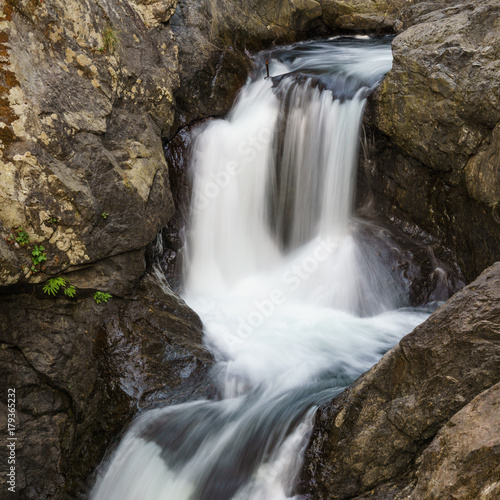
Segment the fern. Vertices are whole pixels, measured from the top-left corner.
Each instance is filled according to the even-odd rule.
[[[9,244],[12,244],[16,242],[19,246],[23,247],[27,245],[30,241],[29,234],[22,228],[24,227],[16,226],[12,228],[11,233],[6,239]]]
[[[58,292],[61,287],[65,287],[66,285],[66,281],[64,278],[60,277],[55,277],[57,278],[50,278],[47,282],[43,288],[43,292],[49,295],[51,295],[55,296]]]
[[[16,241],[20,246],[24,246],[28,244],[30,240],[28,233],[21,227],[20,227],[16,230],[17,234]]]
[[[64,290],[64,294],[71,298],[73,298],[76,294],[76,290],[74,286],[70,285],[68,285]]]
[[[64,294],[71,298],[75,297],[76,293],[75,287],[70,284],[67,280],[59,276],[55,278],[50,278],[44,286],[43,288],[43,292],[49,295],[55,296],[59,291],[62,287],[64,290]]]
[[[112,298],[112,295],[108,293],[99,291],[96,291],[94,294],[94,299],[97,304],[99,304],[102,302],[103,302],[107,303],[110,298]]]

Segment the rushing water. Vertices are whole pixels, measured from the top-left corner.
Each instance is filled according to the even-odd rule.
[[[366,97],[392,65],[389,41],[343,39],[299,44],[261,55],[257,73],[249,80],[227,118],[211,122],[198,137],[193,158],[194,188],[186,258],[185,299],[200,315],[205,325],[206,341],[218,361],[213,372],[223,397],[218,401],[200,401],[149,411],[137,420],[116,451],[92,493],[94,500],[162,500],[275,500],[293,497],[293,486],[312,427],[314,408],[329,400],[373,364],[404,335],[427,317],[427,311],[404,308],[407,300],[392,273],[368,245],[360,245],[352,210],[360,124]],[[264,57],[269,57],[271,78],[265,79]]]

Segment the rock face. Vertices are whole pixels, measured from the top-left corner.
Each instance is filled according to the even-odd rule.
[[[112,0],[101,2],[51,0],[46,2],[6,1],[1,2],[3,23],[1,85],[1,111],[5,126],[1,129],[2,153],[0,171],[0,286],[22,281],[40,281],[50,275],[97,261],[110,256],[144,248],[174,212],[160,136],[174,123],[173,90],[178,84],[177,61],[171,30],[156,19],[158,15],[164,23],[172,13],[172,2],[119,3]],[[31,272],[31,250],[35,244],[43,244],[47,257],[44,267]],[[29,235],[30,243],[23,248],[5,242],[16,227],[22,227]],[[161,8],[171,6],[160,16]]]
[[[494,498],[498,490],[498,473],[500,465],[498,447],[499,434],[498,418],[489,419],[498,409],[498,386],[491,388],[500,381],[500,263],[497,263],[440,308],[424,323],[407,336],[376,365],[347,390],[327,405],[318,410],[315,427],[308,450],[300,490],[314,499],[351,498]],[[462,496],[464,491],[481,493],[485,496]],[[475,470],[477,480],[466,481]],[[461,433],[467,431],[473,433],[465,437]]]
[[[457,259],[469,282],[485,268],[500,258],[500,169],[498,158],[500,143],[500,31],[498,23],[500,4],[497,0],[485,0],[476,2],[418,2],[410,4],[401,15],[402,23],[407,29],[393,40],[393,68],[373,97],[367,122],[368,128],[375,128],[375,149],[370,156],[376,160],[367,168],[369,180],[384,210],[414,222],[427,232],[437,237],[456,252]]]
[[[107,303],[96,304],[91,296],[77,300],[47,297],[37,288],[13,295],[3,296],[0,314],[0,384],[3,389],[12,388],[16,389],[17,405],[16,491],[20,498],[38,500],[51,498],[84,497],[88,485],[84,481],[99,463],[108,447],[139,410],[153,405],[178,403],[212,394],[208,370],[212,361],[210,354],[201,346],[202,329],[200,319],[168,289],[160,274],[147,273],[137,288],[125,299],[113,298]],[[6,492],[6,451],[1,450],[0,487]],[[3,415],[7,415],[6,396],[0,406]],[[6,442],[6,428],[1,428],[0,434],[2,442]]]
[[[500,423],[499,415],[500,403],[500,383],[482,393],[474,399],[445,425],[419,459],[420,465],[416,473],[416,484],[412,491],[401,498],[415,499],[426,498],[463,498],[492,499],[500,497]]]

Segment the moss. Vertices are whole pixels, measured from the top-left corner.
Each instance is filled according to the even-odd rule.
[[[103,46],[104,50],[113,53],[116,49],[119,44],[119,32],[110,25],[105,29],[103,36]]]

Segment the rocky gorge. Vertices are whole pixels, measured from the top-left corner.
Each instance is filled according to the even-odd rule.
[[[458,2],[289,0],[266,2],[144,0],[1,1],[1,51],[0,278],[0,359],[2,388],[15,387],[18,399],[18,493],[20,498],[85,498],[95,468],[138,411],[147,408],[216,395],[208,374],[213,358],[202,342],[202,323],[166,282],[155,261],[169,248],[178,250],[177,236],[165,229],[179,207],[180,168],[172,149],[195,122],[226,113],[251,68],[250,53],[275,44],[341,33],[395,33],[393,68],[370,99],[364,122],[366,143],[359,173],[361,210],[397,224],[400,230],[425,242],[427,255],[449,263],[468,285],[404,340],[348,390],[319,410],[299,489],[312,498],[495,498],[499,495],[498,402],[500,326],[499,293],[500,224],[499,109],[499,1]],[[48,278],[60,275],[75,287],[76,297],[48,297],[41,289]],[[113,295],[107,304],[96,304],[92,297],[97,290]],[[5,490],[6,459],[0,455],[0,487]],[[40,245],[47,259],[35,265],[31,254]],[[380,440],[384,453],[374,454],[373,441]],[[457,290],[458,277],[448,288]]]

